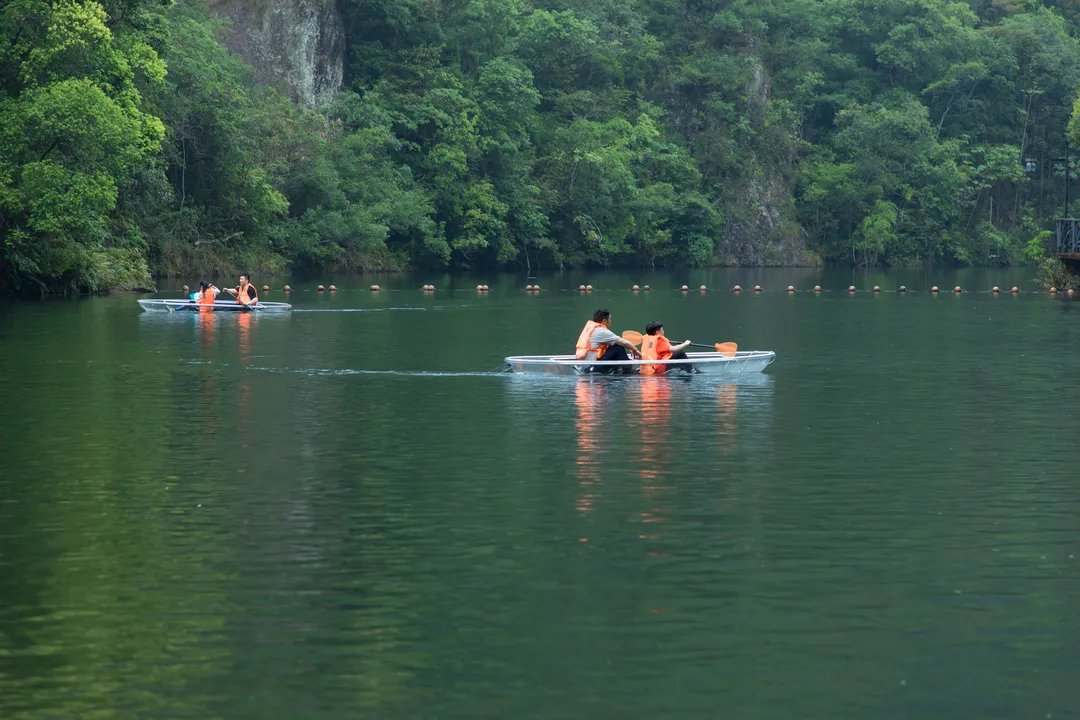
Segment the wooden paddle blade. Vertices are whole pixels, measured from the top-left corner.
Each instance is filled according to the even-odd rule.
[[[626,330],[621,333],[622,338],[625,339],[635,345],[640,345],[643,341],[643,337],[641,333],[630,330]]]
[[[737,343],[733,342],[727,342],[725,343],[716,343],[714,346],[717,352],[727,356],[734,356],[737,351]]]

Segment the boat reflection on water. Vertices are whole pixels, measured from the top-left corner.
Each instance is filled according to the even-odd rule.
[[[642,540],[657,540],[663,535],[660,525],[667,520],[668,514],[664,507],[665,496],[673,489],[669,482],[671,455],[670,449],[672,385],[682,379],[670,379],[660,375],[640,378],[640,406],[641,456],[637,466],[641,484],[642,498],[646,508],[637,513],[640,522],[646,526],[639,531],[638,538]],[[649,552],[649,556],[661,556],[665,553],[654,550]]]
[[[595,383],[586,377],[576,381],[574,390],[576,411],[575,427],[576,431],[576,445],[575,464],[577,471],[577,482],[579,489],[576,499],[575,508],[580,513],[592,513],[596,493],[602,474],[602,465],[598,460],[598,435],[599,425],[602,421],[599,409],[605,405],[607,386],[603,383]]]
[[[737,441],[736,428],[737,430],[736,415],[738,400],[738,386],[733,384],[723,384],[717,386],[715,395],[717,410],[715,424],[717,428],[717,440],[719,449],[723,452],[729,452],[735,449]]]
[[[252,375],[244,372],[240,377],[238,392],[237,409],[238,414],[237,423],[238,427],[241,431],[241,447],[248,447],[253,428],[253,392],[251,382]],[[240,366],[246,369],[250,364],[251,357],[252,329],[254,321],[254,312],[240,312],[237,317],[237,328],[239,359]],[[238,468],[237,473],[244,473],[244,468]]]
[[[201,312],[194,315],[202,363],[202,373],[199,385],[200,392],[205,410],[202,414],[204,419],[199,425],[201,433],[206,440],[210,440],[218,433],[219,419],[217,412],[211,411],[219,394],[219,373],[213,364],[216,353],[217,336],[216,320],[213,312]]]

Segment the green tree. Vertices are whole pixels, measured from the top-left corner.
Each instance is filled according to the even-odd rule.
[[[164,135],[161,120],[143,110],[138,84],[160,84],[166,69],[149,46],[132,38],[118,38],[109,27],[103,6],[95,2],[16,0],[0,8],[0,35],[5,39],[0,50],[0,66],[4,67],[0,111],[4,121],[0,128],[0,284],[16,291],[31,287],[77,291],[150,284],[140,236],[121,223],[114,213],[120,188],[145,164],[151,164]]]

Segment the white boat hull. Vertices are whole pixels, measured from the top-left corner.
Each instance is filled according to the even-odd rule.
[[[157,312],[198,312],[204,310],[210,311],[209,306],[204,306],[189,300],[173,299],[139,299],[138,303],[144,311]],[[213,312],[236,312],[253,311],[261,313],[274,312],[286,312],[292,309],[291,304],[272,302],[260,302],[253,306],[246,306],[234,301],[227,301],[217,300],[212,307]]]
[[[733,355],[711,352],[689,352],[686,360],[647,361],[635,360],[608,362],[586,362],[569,355],[513,356],[505,358],[505,363],[510,372],[558,375],[581,375],[598,374],[593,368],[628,368],[633,373],[637,373],[642,365],[659,365],[666,366],[664,373],[656,375],[684,375],[686,366],[691,366],[702,374],[725,375],[735,375],[759,373],[775,360],[775,353],[771,351],[739,351]]]

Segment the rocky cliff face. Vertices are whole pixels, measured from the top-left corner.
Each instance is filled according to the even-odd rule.
[[[755,151],[745,161],[742,176],[729,195],[731,203],[727,218],[721,255],[723,264],[750,266],[799,266],[816,265],[821,262],[806,248],[806,237],[796,221],[792,186],[798,136],[796,127],[785,127],[774,118],[770,118],[771,78],[758,59],[755,44],[751,40],[745,51],[756,60],[746,88],[747,101],[746,116],[759,138]]]
[[[213,14],[233,21],[224,43],[230,50],[244,58],[253,68],[257,82],[278,87],[300,103],[313,107],[329,100],[342,84],[344,41],[341,18],[335,0],[210,0],[209,7]]]

